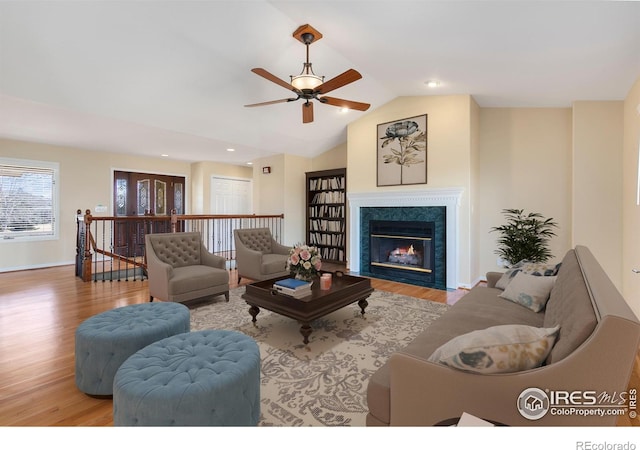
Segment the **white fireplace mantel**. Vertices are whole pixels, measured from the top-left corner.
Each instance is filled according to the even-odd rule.
[[[409,207],[432,206],[446,206],[446,287],[455,290],[458,286],[458,248],[459,234],[458,211],[463,188],[430,188],[430,189],[407,191],[393,191],[358,193],[347,193],[349,207],[349,270],[353,272],[360,272],[360,208],[367,207]]]

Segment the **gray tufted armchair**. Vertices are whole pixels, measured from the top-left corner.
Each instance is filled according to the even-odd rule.
[[[147,234],[145,238],[150,301],[156,297],[165,301],[182,302],[192,299],[209,296],[224,294],[227,301],[229,301],[229,274],[226,268],[226,262],[224,258],[211,253],[205,248],[199,232],[183,232],[179,233],[169,233]]]
[[[269,228],[254,228],[252,229],[238,229],[234,230],[234,237],[236,253],[236,259],[238,274],[238,284],[243,277],[258,281],[274,278],[286,275],[289,273],[286,269],[286,262],[291,248],[280,244],[273,238]]]

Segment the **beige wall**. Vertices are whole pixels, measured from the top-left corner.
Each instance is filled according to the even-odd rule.
[[[285,183],[285,158],[283,154],[261,158],[253,161],[253,200],[255,213],[260,215],[279,214],[284,212],[285,204],[285,200],[283,195]],[[266,166],[271,167],[271,174],[262,174],[262,167]]]
[[[525,209],[525,213],[537,212],[554,219],[559,225],[556,237],[551,240],[550,248],[555,257],[553,261],[560,260],[571,246],[572,221],[571,214],[571,108],[482,108],[480,114],[479,191],[478,209],[480,276],[490,270],[505,270],[497,265],[496,245],[497,233],[490,233],[490,228],[504,223],[503,208]]]
[[[573,226],[572,247],[579,244],[588,246],[616,286],[621,290],[622,214],[622,160],[623,138],[623,101],[578,101],[573,104],[573,144],[572,167],[573,172],[572,201],[572,220]]]
[[[479,187],[480,177],[480,116],[481,110],[475,100],[471,98],[471,117],[470,152],[470,183],[471,188],[470,197],[470,243],[469,247],[470,251],[470,274],[471,284],[474,285],[481,279],[480,260],[480,239],[481,235],[480,230],[480,191]]]
[[[317,171],[341,168],[347,168],[347,144],[346,142],[313,158],[311,164],[311,171]]]
[[[470,204],[471,200],[471,131],[473,99],[467,95],[443,96],[399,97],[348,125],[348,147],[347,160],[349,192],[403,191],[420,190],[438,187],[455,187],[464,189],[459,210],[458,262],[458,281],[463,285],[470,285],[475,276],[471,272]],[[414,185],[376,187],[376,130],[378,124],[403,119],[427,113],[427,159],[428,163],[427,184]]]
[[[635,274],[631,269],[640,269],[640,207],[636,203],[638,176],[638,159],[640,151],[640,78],[638,78],[630,90],[624,102],[624,130],[622,163],[623,167],[623,179],[622,208],[623,212],[622,249],[622,294],[631,306],[637,316],[640,317],[640,274]]]
[[[183,162],[158,158],[146,158],[120,154],[85,150],[27,142],[0,139],[0,156],[4,157],[59,162],[60,176],[59,192],[60,196],[59,219],[60,234],[58,240],[28,242],[10,241],[0,241],[0,271],[4,271],[67,264],[73,264],[75,256],[76,228],[75,218],[77,209],[93,209],[98,205],[108,206],[108,211],[99,215],[112,215],[112,189],[114,169],[141,172],[148,172],[168,174],[187,177],[186,196],[188,205],[191,194],[190,183],[190,164]]]
[[[283,243],[289,245],[305,241],[305,208],[304,204],[305,194],[305,172],[311,171],[311,159],[290,155],[280,155],[262,158],[254,161],[254,181],[253,185],[254,191],[254,205],[256,214],[285,214],[283,236]],[[263,174],[261,169],[265,166],[271,166],[271,174]]]

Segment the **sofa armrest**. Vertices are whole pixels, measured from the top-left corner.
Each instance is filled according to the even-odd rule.
[[[278,254],[289,255],[290,251],[291,251],[291,247],[286,246],[279,243],[273,239],[272,240],[272,253]]]
[[[149,282],[149,292],[150,296],[159,298],[165,301],[169,299],[169,294],[168,290],[169,282],[173,275],[173,267],[169,264],[162,261],[157,257],[149,241],[147,241],[146,246],[147,271]]]
[[[221,269],[226,270],[226,259],[218,255],[215,255],[206,249],[202,243],[201,248],[201,260],[202,264],[208,266]]]
[[[487,287],[491,288],[495,288],[498,281],[502,277],[503,273],[501,272],[495,272],[489,271],[491,272],[487,272],[486,276],[487,280]]]

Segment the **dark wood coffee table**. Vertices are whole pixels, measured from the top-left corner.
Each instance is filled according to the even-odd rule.
[[[332,277],[332,287],[328,290],[321,290],[319,280],[313,283],[310,295],[297,299],[280,293],[273,289],[273,283],[288,276],[253,283],[246,286],[246,290],[242,297],[250,306],[249,311],[255,324],[261,308],[271,311],[296,320],[301,323],[300,331],[305,345],[309,343],[309,337],[312,331],[311,325],[312,321],[353,303],[357,301],[363,315],[368,304],[366,300],[373,291],[370,280],[366,278],[343,274],[339,271]]]

